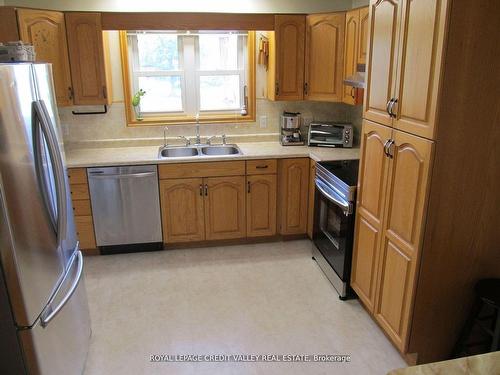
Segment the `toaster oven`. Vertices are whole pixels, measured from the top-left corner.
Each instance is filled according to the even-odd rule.
[[[308,146],[333,147],[339,147],[348,148],[352,147],[353,141],[353,128],[351,124],[347,123],[321,122],[312,122],[309,127],[308,140]]]

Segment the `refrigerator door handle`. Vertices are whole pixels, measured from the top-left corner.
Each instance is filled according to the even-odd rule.
[[[78,268],[74,279],[67,293],[66,294],[55,308],[49,310],[48,314],[42,313],[40,320],[42,327],[46,327],[57,315],[63,308],[70,299],[76,290],[82,277],[83,273],[83,259],[82,252],[78,249],[73,256],[70,262],[65,278],[66,278],[76,260],[78,263]],[[58,293],[56,292],[51,300],[48,305],[50,307],[52,302]],[[63,281],[61,285],[65,282]]]
[[[38,100],[33,102],[33,109],[37,117],[46,141],[50,157],[53,162],[57,199],[58,212],[57,219],[57,231],[58,245],[61,245],[64,236],[67,217],[66,190],[64,176],[64,168],[62,158],[58,148],[57,138],[52,127],[47,109],[43,100]]]

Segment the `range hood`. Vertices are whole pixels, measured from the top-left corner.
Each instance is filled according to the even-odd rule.
[[[355,74],[351,76],[346,77],[343,82],[344,85],[351,86],[357,88],[363,88],[363,90],[366,86],[365,81],[365,73],[366,65],[364,64],[357,64],[357,70]]]

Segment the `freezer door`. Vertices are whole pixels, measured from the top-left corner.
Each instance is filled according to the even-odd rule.
[[[49,374],[82,375],[88,351],[91,332],[89,312],[83,275],[83,258],[80,251],[76,251],[70,263],[70,267],[59,289],[35,326],[30,329],[22,330],[18,333],[25,357],[26,366],[30,374]]]
[[[57,167],[57,154],[53,149],[54,137],[43,123],[43,106],[37,104],[32,64],[0,64],[0,159],[1,227],[1,243],[6,245],[0,248],[0,255],[12,304],[16,324],[21,327],[33,325],[62,280],[69,257],[65,255],[60,246],[64,219],[61,215],[62,210],[61,187],[55,171]]]

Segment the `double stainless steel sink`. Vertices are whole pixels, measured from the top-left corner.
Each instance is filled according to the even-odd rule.
[[[160,147],[159,152],[159,158],[189,157],[206,156],[213,156],[236,155],[241,155],[242,153],[238,146],[235,144],[227,144],[225,145],[210,145],[188,146],[164,146]]]

